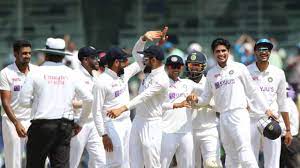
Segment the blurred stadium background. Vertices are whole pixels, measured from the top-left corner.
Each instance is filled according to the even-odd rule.
[[[24,38],[32,41],[34,48],[43,47],[46,38],[51,36],[62,37],[66,34],[69,34],[78,47],[88,44],[105,49],[112,45],[118,45],[124,47],[132,47],[137,37],[147,30],[154,28],[161,28],[164,24],[169,26],[169,33],[177,35],[179,40],[178,47],[183,49],[187,47],[187,43],[193,40],[198,42],[205,48],[210,45],[212,39],[218,36],[223,36],[234,42],[241,34],[246,33],[255,38],[264,37],[274,37],[280,42],[280,46],[291,50],[299,40],[300,34],[300,5],[299,1],[291,0],[255,0],[251,1],[229,0],[121,0],[22,0],[0,0],[0,47],[1,61],[11,52],[11,45],[13,40],[20,38]]]
[[[160,29],[166,24],[169,28],[169,33],[173,44],[178,48],[185,51],[191,41],[200,43],[205,53],[210,55],[210,45],[213,39],[217,37],[224,37],[229,39],[233,45],[245,34],[256,40],[261,37],[277,39],[277,49],[284,49],[284,56],[280,58],[282,62],[281,68],[287,69],[287,77],[292,70],[287,63],[288,58],[297,54],[297,45],[300,41],[300,1],[296,0],[181,0],[0,0],[0,65],[4,66],[13,61],[12,50],[12,44],[14,40],[22,38],[32,41],[33,48],[43,48],[48,37],[59,37],[68,39],[73,43],[68,43],[69,50],[75,50],[85,45],[92,45],[99,49],[107,49],[111,46],[117,46],[127,48],[131,48],[140,35],[142,35],[146,30],[155,29]],[[234,53],[235,58],[239,61],[238,54]],[[300,58],[296,63],[300,68]],[[132,84],[131,86],[136,88],[139,84]],[[0,142],[0,152],[3,146]],[[38,59],[33,55],[33,60]],[[300,80],[295,82],[299,85]],[[241,43],[249,42],[246,40]],[[300,44],[298,48],[300,52]]]

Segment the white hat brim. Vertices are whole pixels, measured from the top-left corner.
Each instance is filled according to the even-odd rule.
[[[72,56],[73,54],[69,52],[62,51],[50,49],[44,49],[46,48],[42,49],[36,49],[33,51],[37,52],[50,53],[50,54],[65,55]]]

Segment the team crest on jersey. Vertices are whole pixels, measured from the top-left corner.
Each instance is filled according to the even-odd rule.
[[[272,76],[271,78],[270,76],[268,79],[268,82],[272,82],[273,80]]]
[[[232,70],[230,70],[229,73],[231,75],[235,72]]]

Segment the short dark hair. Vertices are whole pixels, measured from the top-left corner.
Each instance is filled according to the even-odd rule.
[[[111,59],[107,59],[106,61],[108,68],[111,68],[115,61],[116,60],[118,59],[113,59],[115,58]]]
[[[14,52],[16,52],[20,51],[21,48],[26,47],[30,47],[31,49],[32,46],[30,42],[26,40],[16,40],[13,44],[13,48]]]
[[[224,45],[229,51],[231,46],[231,45],[229,41],[223,38],[218,38],[216,39],[212,42],[211,47],[212,51],[214,51],[217,46],[220,45]]]

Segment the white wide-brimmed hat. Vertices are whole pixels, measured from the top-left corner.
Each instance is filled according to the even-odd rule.
[[[33,50],[39,52],[47,53],[55,55],[67,55],[71,56],[73,54],[69,52],[66,52],[65,49],[65,41],[63,39],[59,38],[48,38],[46,42],[46,47],[42,49],[39,49]]]

